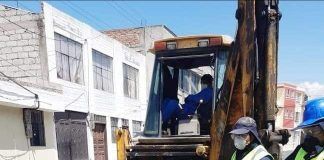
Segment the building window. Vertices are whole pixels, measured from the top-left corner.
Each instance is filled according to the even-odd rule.
[[[190,70],[180,70],[179,87],[184,91],[188,93],[194,94],[198,92],[199,90],[199,84],[201,77],[197,74],[194,72]]]
[[[84,84],[83,73],[82,49],[82,44],[56,33],[54,34],[55,38],[55,43],[56,61],[57,77],[61,79],[75,83],[82,84]]]
[[[190,78],[189,71],[187,70],[180,70],[180,85],[179,85],[182,90],[184,90],[184,91],[189,93],[190,92],[189,87],[190,89],[189,84]]]
[[[301,96],[302,97],[300,92],[297,92],[296,95],[296,101],[297,103],[301,103],[301,98],[302,100]]]
[[[111,135],[112,143],[116,143],[116,137],[115,132],[118,128],[118,118],[112,117],[111,118]]]
[[[300,112],[296,112],[295,115],[295,122],[299,122],[300,120]]]
[[[295,99],[295,91],[291,91],[291,93],[290,98]]]
[[[93,74],[94,88],[97,89],[110,92],[111,93],[113,93],[114,88],[113,87],[113,63],[112,58],[102,53],[95,50],[92,50],[93,62]]]
[[[201,77],[197,74],[193,72],[191,72],[191,81],[193,85],[189,86],[191,87],[191,93],[194,94],[198,92],[199,92],[199,84]]]
[[[125,119],[122,119],[122,126],[126,126],[129,127],[129,120]]]
[[[124,86],[124,94],[125,96],[130,98],[137,99],[138,97],[138,69],[137,69],[126,64],[123,64],[123,68]]]
[[[285,94],[286,98],[289,98],[290,96],[290,90],[288,89],[287,88],[285,93],[286,95]]]
[[[45,146],[45,136],[44,125],[43,112],[41,111],[35,110],[31,110],[31,116],[32,134],[32,139],[31,137],[30,142],[31,146]]]
[[[291,108],[286,108],[284,111],[284,117],[285,119],[289,119],[293,120],[294,118],[294,110]]]
[[[133,133],[133,137],[134,137],[138,136],[141,130],[142,121],[141,123],[141,121],[137,121],[133,120],[132,123]]]

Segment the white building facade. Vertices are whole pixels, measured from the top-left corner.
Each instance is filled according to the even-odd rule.
[[[138,53],[115,40],[97,31],[86,24],[60,11],[46,3],[42,3],[42,12],[38,14],[7,7],[1,7],[1,15],[7,15],[1,18],[1,27],[7,35],[1,35],[1,71],[39,96],[39,109],[33,94],[4,78],[0,82],[2,90],[0,100],[1,119],[0,127],[7,131],[1,133],[1,144],[11,144],[6,146],[0,146],[0,154],[9,157],[16,156],[20,159],[51,159],[55,160],[60,159],[95,159],[99,158],[116,160],[116,146],[113,132],[117,128],[127,124],[132,134],[140,131],[145,117],[147,101],[146,88],[146,59],[144,55]],[[31,121],[41,122],[31,126],[31,130],[36,133],[44,131],[37,138],[27,138],[24,126],[29,114]],[[30,145],[32,139],[38,139],[37,146]],[[27,112],[23,112],[23,108],[34,108]],[[30,74],[35,77],[26,76]],[[10,43],[5,40],[9,39]]]

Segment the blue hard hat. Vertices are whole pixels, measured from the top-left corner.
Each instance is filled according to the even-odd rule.
[[[315,125],[319,125],[322,120],[323,122],[324,118],[324,98],[319,98],[317,99],[311,100],[307,102],[303,116],[303,122],[300,124],[295,128],[293,130],[301,129],[306,127],[310,127]]]

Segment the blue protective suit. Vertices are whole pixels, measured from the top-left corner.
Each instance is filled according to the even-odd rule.
[[[213,88],[211,87],[207,87],[196,94],[187,96],[185,100],[185,102],[182,106],[183,110],[181,110],[179,104],[177,100],[166,98],[163,102],[162,113],[162,117],[163,123],[167,123],[168,120],[170,120],[170,118],[175,117],[182,119],[187,117],[189,115],[193,115],[195,112],[199,104],[200,100],[203,100],[204,103],[206,103],[212,100],[213,94]]]

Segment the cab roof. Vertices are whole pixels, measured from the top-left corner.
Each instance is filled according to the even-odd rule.
[[[156,41],[154,42],[161,42],[166,41],[164,42],[172,41],[188,39],[201,39],[208,38],[221,37],[222,39],[222,44],[225,45],[229,45],[233,42],[233,38],[227,35],[190,35],[188,36],[182,36],[170,38],[168,38]]]
[[[184,36],[169,38],[159,40],[155,41],[154,40],[154,44],[161,42],[183,42],[189,40],[189,41],[196,40],[206,39],[215,38],[221,38],[221,45],[224,46],[230,46],[232,44],[233,40],[233,38],[227,35],[212,35],[206,34],[208,35],[194,35]],[[158,51],[157,52],[153,46],[153,48],[149,50],[153,53],[159,52]]]

